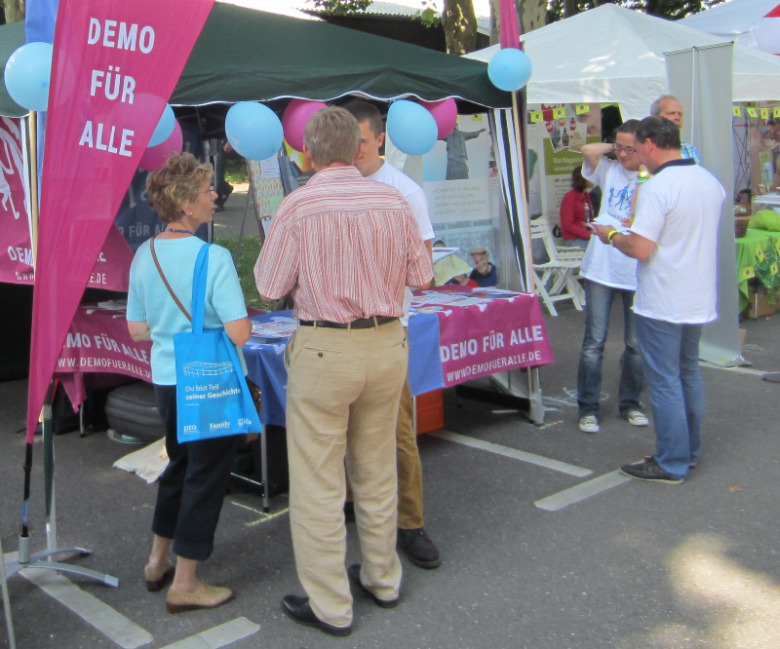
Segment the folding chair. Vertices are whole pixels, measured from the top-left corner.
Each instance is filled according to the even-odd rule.
[[[558,316],[554,303],[563,300],[571,300],[577,310],[581,310],[585,301],[584,292],[577,280],[578,272],[585,254],[584,250],[574,247],[557,247],[546,219],[544,216],[530,221],[530,232],[531,240],[538,239],[543,243],[548,260],[542,263],[534,263],[534,270],[537,291],[551,315]]]

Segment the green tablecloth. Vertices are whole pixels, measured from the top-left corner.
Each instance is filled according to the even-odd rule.
[[[747,305],[749,300],[749,280],[755,278],[766,288],[770,301],[778,301],[780,297],[780,232],[774,232],[755,229],[748,229],[744,237],[736,238],[738,273],[738,283],[741,312]]]

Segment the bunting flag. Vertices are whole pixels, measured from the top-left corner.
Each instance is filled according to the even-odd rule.
[[[54,46],[41,191],[40,223],[34,296],[26,437],[30,442],[68,329],[123,198],[149,140],[215,0],[60,0],[54,35]],[[111,344],[93,340],[83,344]]]
[[[780,55],[780,3],[763,17],[753,29],[749,35],[753,45],[759,49],[778,55]]]

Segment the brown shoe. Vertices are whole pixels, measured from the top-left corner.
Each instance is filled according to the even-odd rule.
[[[170,562],[163,565],[155,566],[148,564],[144,567],[144,579],[147,591],[154,592],[160,591],[173,575],[174,567]]]
[[[230,601],[234,598],[234,594],[232,590],[226,587],[219,587],[206,584],[202,584],[195,592],[184,592],[176,590],[172,587],[168,590],[166,600],[166,608],[168,612],[173,614],[198,609],[209,609],[218,607]]]

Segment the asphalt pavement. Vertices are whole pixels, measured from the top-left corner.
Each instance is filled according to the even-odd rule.
[[[134,475],[111,467],[116,460],[139,447],[116,443],[101,431],[82,437],[77,432],[56,436],[56,519],[59,544],[91,548],[92,556],[71,558],[69,563],[112,574],[120,580],[117,589],[79,576],[29,569],[8,579],[17,647],[26,649],[135,647],[300,649],[317,647],[463,649],[731,649],[780,647],[780,565],[778,549],[779,384],[762,380],[764,373],[780,371],[780,315],[742,323],[746,330],[744,356],[749,365],[729,370],[703,365],[708,392],[703,459],[683,485],[650,484],[620,477],[615,469],[653,451],[653,428],[633,428],[618,417],[616,397],[622,326],[616,308],[604,366],[601,434],[589,436],[578,431],[575,392],[577,356],[583,328],[583,314],[563,305],[557,318],[545,316],[557,361],[541,373],[547,411],[544,426],[532,425],[515,411],[445,393],[445,431],[419,437],[425,477],[426,528],[442,550],[442,567],[425,571],[403,559],[404,575],[400,606],[384,610],[357,592],[352,636],[337,639],[291,622],[280,610],[280,598],[287,593],[301,593],[295,573],[285,495],[275,496],[266,515],[256,494],[235,492],[226,498],[213,556],[201,567],[203,579],[235,588],[236,600],[218,609],[172,615],[165,613],[164,593],[147,593],[141,576],[151,543],[149,530],[156,489]],[[0,383],[0,536],[6,557],[17,550],[22,513],[26,380]],[[39,437],[34,446],[32,492],[29,511],[32,551],[46,547],[42,448]],[[354,525],[348,525],[348,564],[361,560]],[[240,192],[234,192],[227,205],[243,208]],[[5,622],[0,620],[0,647],[7,647]]]

